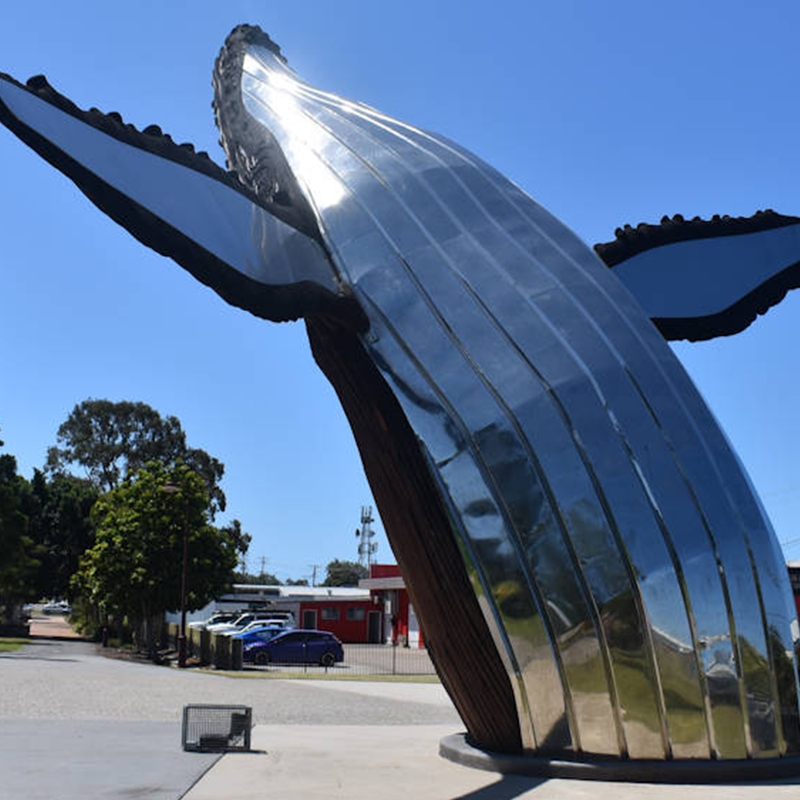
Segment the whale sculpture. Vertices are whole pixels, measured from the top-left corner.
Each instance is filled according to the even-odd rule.
[[[797,626],[785,565],[771,526],[732,448],[663,337],[701,338],[739,330],[798,283],[798,220],[773,214],[625,230],[596,254],[512,182],[456,143],[307,85],[291,71],[277,46],[257,28],[242,25],[230,35],[214,68],[215,111],[231,173],[151,127],[138,132],[114,114],[80,110],[38,77],[23,85],[4,75],[0,81],[0,121],[75,182],[94,203],[146,245],[172,258],[229,302],[269,321],[305,318],[314,357],[332,383],[350,421],[377,504],[442,681],[464,720],[469,743],[489,751],[577,763],[701,764],[725,774],[725,764],[792,764],[800,749],[796,664]],[[674,291],[669,272],[697,261],[697,292]]]

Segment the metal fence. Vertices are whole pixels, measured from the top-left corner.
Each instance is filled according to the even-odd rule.
[[[428,650],[424,648],[387,645],[368,645],[344,645],[345,660],[343,666],[353,672],[361,672],[367,674],[435,675],[436,671],[429,655]]]
[[[411,646],[383,644],[344,644],[344,661],[327,668],[316,664],[285,665],[281,664],[270,664],[264,667],[242,662],[241,642],[228,637],[190,628],[187,632],[187,655],[197,663],[227,670],[256,670],[266,673],[298,672],[312,674],[410,675],[437,675],[427,649]],[[167,627],[167,635],[171,645],[177,650],[178,625],[170,623]],[[233,647],[234,640],[239,647]]]
[[[327,668],[315,664],[297,665],[271,664],[263,667],[251,664],[244,664],[244,670],[257,670],[263,672],[297,672],[313,674],[341,675],[342,677],[353,674],[366,675],[436,675],[435,669],[426,649],[420,648],[373,644],[344,644],[344,661]]]

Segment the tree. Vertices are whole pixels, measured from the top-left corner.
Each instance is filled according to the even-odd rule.
[[[205,480],[183,464],[169,469],[157,463],[151,463],[126,479],[121,485],[102,496],[95,504],[92,515],[96,530],[95,543],[82,558],[73,586],[105,613],[128,618],[139,633],[138,640],[152,652],[154,644],[154,623],[167,611],[178,611],[181,605],[181,574],[184,536],[188,535],[187,610],[198,609],[229,588],[245,539],[232,536],[228,530],[216,528],[209,523],[209,499]]]
[[[277,586],[282,584],[279,578],[274,574],[267,572],[262,572],[258,574],[254,574],[246,572],[237,572],[234,577],[234,583],[240,584]]]
[[[248,572],[246,566],[246,560],[242,557],[239,570],[233,575],[233,582],[238,584],[261,585],[280,585],[281,581],[273,574],[262,570],[257,574]],[[233,519],[230,524],[220,528],[237,543],[237,548],[242,555],[246,553],[252,540],[252,535],[242,532],[241,523],[238,519]]]
[[[78,569],[80,556],[94,544],[94,530],[90,517],[92,508],[98,496],[98,489],[87,480],[64,474],[55,474],[49,482],[40,470],[35,470],[31,485],[32,495],[36,502],[36,509],[30,520],[29,533],[38,548],[39,566],[35,580],[36,596],[41,597],[67,597],[70,593],[70,579]]]
[[[321,586],[329,587],[340,586],[344,587],[349,586],[354,587],[358,585],[359,580],[368,577],[368,570],[363,566],[356,562],[341,560],[335,560],[326,565],[326,577]]]
[[[183,463],[204,479],[210,496],[212,519],[217,510],[225,510],[225,495],[219,487],[224,472],[224,465],[203,450],[187,447],[185,434],[177,417],[171,416],[164,418],[150,406],[142,402],[123,401],[119,402],[89,398],[76,405],[57,433],[58,446],[51,447],[48,452],[47,469],[57,474],[77,464],[84,469],[89,480],[102,491],[109,491],[117,487],[125,478],[134,474],[151,462],[157,462],[167,469]]]
[[[32,597],[32,581],[39,563],[35,556],[34,544],[29,534],[29,519],[32,506],[30,484],[21,476],[17,475],[17,462],[12,455],[0,455],[0,602],[5,620],[12,622],[16,611],[23,601]]]
[[[237,550],[243,555],[247,553],[250,544],[252,540],[252,536],[248,533],[242,531],[241,522],[237,519],[233,519],[229,524],[220,528],[220,531],[231,539],[234,543]]]

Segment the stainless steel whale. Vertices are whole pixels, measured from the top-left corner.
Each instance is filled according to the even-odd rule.
[[[170,256],[229,301],[269,320],[305,318],[314,354],[336,389],[351,422],[372,488],[440,674],[463,718],[473,743],[497,751],[580,758],[730,761],[792,757],[800,750],[795,652],[798,632],[786,571],[775,536],[739,461],[701,397],[634,296],[585,244],[512,182],[451,141],[304,84],[288,67],[276,46],[258,29],[242,26],[230,36],[215,68],[216,115],[233,175],[151,128],[138,133],[115,117],[77,109],[39,78],[24,87],[7,77],[0,81],[0,120],[78,184],[95,203],[147,245]],[[792,244],[777,274],[799,260]]]

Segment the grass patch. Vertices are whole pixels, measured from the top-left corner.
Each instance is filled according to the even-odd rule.
[[[363,682],[396,683],[440,684],[439,676],[431,675],[381,675],[353,673],[340,673],[335,671],[323,672],[316,672],[282,671],[277,669],[273,671],[250,669],[239,671],[199,668],[204,674],[218,675],[226,677],[242,679],[266,679]]]
[[[17,650],[30,643],[30,639],[18,638],[4,638],[0,637],[0,653],[12,652]]]

